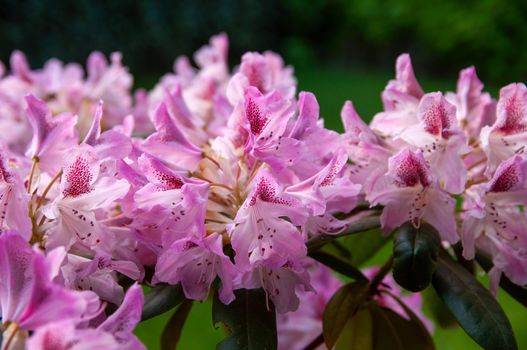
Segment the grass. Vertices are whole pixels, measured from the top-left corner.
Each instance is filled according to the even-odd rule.
[[[326,68],[324,69],[298,71],[299,91],[304,90],[314,92],[321,106],[321,116],[325,119],[326,127],[341,131],[340,112],[345,100],[352,100],[359,114],[368,121],[382,108],[380,94],[386,83],[393,76],[393,72],[383,72]],[[212,324],[211,313],[211,302],[195,303],[184,328],[178,349],[214,349],[216,345],[223,337],[223,332],[214,328]],[[519,349],[527,349],[527,313],[523,307],[504,292],[500,290],[499,301],[512,323],[519,345]],[[481,348],[465,334],[463,330],[458,327],[451,329],[436,328],[433,338],[438,349],[460,349],[467,350]],[[140,324],[136,329],[136,333],[149,349],[159,349],[159,337],[171,313],[166,313],[151,320]],[[419,79],[425,91],[437,91],[454,90],[456,77],[450,77],[449,80]],[[390,252],[392,245],[388,244],[369,262],[375,264],[382,263]],[[491,87],[489,90],[495,97],[497,89]],[[481,280],[486,283],[486,277]]]

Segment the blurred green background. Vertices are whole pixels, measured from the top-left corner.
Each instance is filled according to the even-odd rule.
[[[212,34],[225,31],[231,39],[230,62],[234,67],[243,52],[251,50],[261,51],[271,49],[283,55],[287,63],[295,66],[300,90],[314,91],[321,105],[321,112],[328,127],[340,130],[339,111],[346,99],[351,99],[364,120],[369,120],[381,108],[380,93],[388,80],[392,78],[395,58],[402,52],[411,52],[418,78],[427,91],[454,90],[458,71],[466,66],[475,65],[488,90],[495,96],[500,86],[512,81],[525,81],[527,76],[527,1],[483,0],[406,0],[326,0],[277,0],[155,1],[145,0],[132,2],[121,0],[104,1],[86,0],[68,1],[0,0],[0,60],[7,62],[12,51],[18,49],[26,52],[33,67],[41,66],[51,56],[67,61],[85,62],[87,55],[95,49],[105,52],[122,51],[124,61],[136,78],[136,86],[151,88],[161,75],[171,70],[174,58],[181,54],[191,54],[207,41]],[[181,340],[181,349],[212,349],[224,335],[212,327],[210,314],[211,302],[195,303]],[[521,349],[527,349],[527,311],[502,291],[499,297],[513,324]],[[437,330],[434,336],[438,349],[479,349],[460,329]],[[139,325],[137,333],[150,349],[159,349],[159,337],[169,313]],[[382,261],[382,251],[372,262]]]

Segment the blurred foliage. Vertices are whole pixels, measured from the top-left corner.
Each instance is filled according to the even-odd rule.
[[[84,61],[89,52],[96,49],[106,52],[118,50],[123,52],[126,64],[140,77],[169,71],[176,55],[191,53],[207,41],[209,36],[220,31],[226,31],[231,39],[231,61],[235,64],[244,51],[272,49],[283,54],[289,62],[301,68],[316,64],[365,65],[380,67],[392,67],[395,57],[402,52],[411,52],[418,68],[432,75],[455,74],[459,69],[472,64],[476,64],[483,80],[498,84],[524,80],[527,74],[527,3],[522,0],[433,0],[424,2],[417,0],[311,0],[277,0],[155,1],[143,0],[131,2],[123,0],[103,1],[88,0],[43,2],[38,0],[0,0],[0,59],[6,60],[12,50],[19,48],[27,52],[32,63],[38,65],[51,56],[56,56],[66,61]]]

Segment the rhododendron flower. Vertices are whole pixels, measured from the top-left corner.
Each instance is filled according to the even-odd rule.
[[[54,176],[59,171],[61,163],[67,153],[77,142],[77,135],[75,125],[78,119],[69,113],[53,116],[44,102],[31,95],[26,96],[27,106],[27,115],[30,123],[33,129],[33,137],[31,145],[27,152],[28,157],[38,158],[39,168],[47,172],[50,176]]]
[[[525,147],[527,143],[525,138],[527,134],[525,129],[527,125],[527,87],[521,83],[508,85],[500,90],[500,97],[497,105],[496,120],[493,125],[484,127],[481,132],[481,144],[487,155],[488,159],[486,174],[488,176],[498,167],[499,163],[516,154],[523,155]]]
[[[456,92],[425,93],[416,79],[409,54],[398,56],[395,77],[382,92],[383,108],[369,125],[358,115],[352,101],[345,101],[341,114],[344,133],[326,129],[315,94],[303,91],[297,94],[294,73],[275,52],[247,52],[233,71],[229,69],[228,38],[224,33],[213,37],[190,58],[177,57],[172,72],[163,76],[152,90],[132,90],[133,79],[118,52],[108,59],[98,51],[88,57],[86,71],[78,64],[51,59],[40,69],[32,69],[22,52],[12,53],[9,70],[0,63],[0,348],[7,350],[30,349],[145,349],[132,332],[137,323],[166,311],[184,298],[163,334],[179,334],[191,302],[214,298],[213,319],[233,330],[225,342],[231,347],[242,337],[272,345],[277,339],[280,349],[328,348],[338,344],[338,327],[321,323],[354,316],[349,303],[371,318],[371,335],[390,319],[393,329],[383,341],[417,332],[416,345],[431,348],[432,324],[421,314],[422,295],[405,293],[395,282],[414,291],[431,283],[455,315],[469,315],[460,322],[484,348],[491,348],[479,334],[514,338],[492,297],[478,298],[473,293],[488,294],[461,264],[460,252],[489,271],[491,293],[496,293],[499,285],[527,285],[526,144],[527,86],[516,82],[501,89],[498,103],[486,92],[473,67],[460,71]],[[393,254],[381,268],[359,269],[383,244],[380,229],[395,238]],[[231,323],[247,305],[262,314],[244,313],[247,323],[242,327]],[[345,286],[329,269],[354,280]],[[325,306],[334,295],[343,308]],[[474,288],[456,286],[458,276]],[[277,317],[278,339],[270,332]],[[405,277],[423,279],[410,286]],[[444,274],[461,268],[447,280]],[[149,287],[146,302],[141,287]]]
[[[65,321],[60,321],[51,323],[39,328],[29,340],[28,344],[28,348],[40,350],[61,350],[80,349],[85,350],[94,349],[120,349],[141,350],[146,348],[139,341],[132,332],[136,324],[140,321],[141,311],[141,305],[143,302],[143,295],[141,289],[138,285],[133,285],[128,291],[123,302],[115,312],[97,327],[76,327],[73,323]]]
[[[129,184],[124,180],[117,180],[111,177],[103,175],[100,171],[100,162],[93,148],[87,145],[81,145],[70,154],[62,175],[61,192],[45,211],[46,217],[53,220],[46,243],[49,248],[56,247],[62,245],[68,248],[75,243],[92,247],[103,243],[105,232],[95,216],[95,209],[108,207],[116,200],[122,198],[129,189]]]
[[[520,285],[527,284],[527,265],[526,252],[527,236],[524,231],[527,223],[527,218],[518,206],[525,206],[527,202],[527,160],[518,156],[514,156],[500,164],[489,182],[474,186],[468,194],[473,203],[472,207],[468,210],[463,226],[462,236],[464,251],[464,256],[468,259],[474,258],[476,244],[493,253],[495,268],[503,272],[514,282]]]
[[[401,133],[400,137],[409,144],[421,150],[435,173],[442,187],[450,193],[458,194],[463,192],[466,179],[466,172],[461,155],[468,153],[468,140],[464,133],[458,129],[454,106],[449,103],[440,93],[431,93],[423,96],[418,107],[418,114],[419,124],[406,129]]]
[[[45,256],[39,252],[33,251],[20,235],[13,231],[6,231],[0,235],[0,265],[2,269],[0,276],[0,306],[2,313],[2,322],[9,322],[15,330],[11,332],[28,331],[34,330],[50,322],[58,320],[78,322],[94,317],[99,310],[99,302],[95,293],[89,291],[83,292],[75,292],[53,282],[59,271],[60,265],[65,256],[64,248],[60,247],[50,252]]]
[[[380,220],[385,230],[390,231],[406,222],[410,222],[418,226],[421,220],[425,220],[438,229],[444,239],[452,243],[459,241],[454,214],[455,200],[440,188],[421,152],[414,152],[408,149],[404,149],[389,159],[389,170],[382,180],[383,184],[369,195],[369,199],[372,205],[381,204],[385,206]]]
[[[29,235],[31,230],[31,224],[28,216],[20,214],[27,210],[28,200],[29,200],[19,175],[16,170],[10,167],[7,159],[5,150],[0,150],[0,231],[8,229],[12,229],[24,236],[25,239],[29,239]]]
[[[409,54],[403,54],[397,58],[396,67],[396,79],[389,82],[382,94],[382,99],[384,107],[384,111],[376,115],[371,123],[371,127],[383,135],[392,136],[396,136],[408,127],[418,123],[417,114],[417,108],[420,100],[424,93],[416,79],[414,73],[411,60]]]
[[[195,300],[203,300],[207,297],[211,284],[216,276],[220,277],[222,284],[219,293],[220,300],[228,305],[234,298],[232,281],[236,274],[234,266],[227,256],[224,255],[221,235],[215,233],[204,238],[189,238],[176,241],[165,250],[160,256],[156,268],[156,277],[159,281],[174,284],[181,282],[185,295],[189,298]]]
[[[305,221],[306,217],[300,202],[293,197],[284,193],[271,173],[263,170],[256,180],[253,189],[238,212],[230,232],[232,246],[236,253],[236,263],[245,268],[250,268],[249,264],[253,264],[264,260],[269,267],[280,267],[290,260],[297,260],[305,256],[307,252],[303,237],[295,225],[301,224]],[[287,221],[282,217],[288,217]]]

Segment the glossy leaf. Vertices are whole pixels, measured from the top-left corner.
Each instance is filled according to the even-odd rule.
[[[183,327],[190,311],[192,306],[192,301],[188,300],[184,300],[175,311],[170,319],[166,325],[161,336],[161,350],[172,350],[176,349],[177,344],[181,336]]]
[[[373,350],[373,323],[371,314],[369,309],[365,308],[357,312],[352,318],[348,320],[337,342],[336,347],[337,350]]]
[[[330,350],[336,343],[343,329],[350,318],[356,313],[363,302],[364,302],[369,290],[369,283],[365,280],[360,280],[343,286],[334,294],[328,303],[324,312],[323,319],[323,332],[325,343]]]
[[[268,302],[265,292],[261,289],[242,289],[234,291],[236,298],[230,305],[225,305],[219,300],[216,292],[213,302],[212,318],[214,326],[222,325],[227,329],[228,333],[227,337],[218,344],[217,349],[222,350],[273,350],[277,348],[276,320],[274,307],[270,301]]]
[[[185,298],[181,287],[179,284],[174,286],[166,285],[161,285],[154,287],[146,294],[142,314],[142,321],[146,320],[164,313],[170,310],[181,303]]]
[[[396,301],[406,314],[412,324],[412,327],[415,327],[413,332],[417,334],[415,337],[420,345],[421,349],[435,349],[435,347],[431,336],[423,323],[419,317],[415,314],[413,310],[406,305],[400,298],[400,297],[390,292],[385,292]]]
[[[424,304],[432,316],[436,324],[443,328],[452,328],[458,326],[458,324],[456,320],[446,305],[439,297],[433,288],[429,287],[422,292],[422,295],[424,300]]]
[[[395,231],[393,253],[394,257],[393,274],[394,278],[399,285],[408,290],[415,292],[425,289],[430,283],[436,267],[440,244],[439,236],[435,228],[425,223],[421,224],[420,228],[415,228],[412,224],[406,223]]]
[[[461,266],[444,253],[439,259],[436,271],[433,278],[433,285],[438,294],[448,307],[466,333],[485,349],[490,350],[516,350],[517,346],[510,322],[499,304],[486,288],[477,281],[465,268]]]
[[[423,330],[420,324],[415,322],[415,320],[408,320],[389,309],[383,308],[372,304],[370,308],[373,321],[373,350],[383,350],[387,349],[394,350],[431,350],[435,349],[430,336],[426,330]]]

